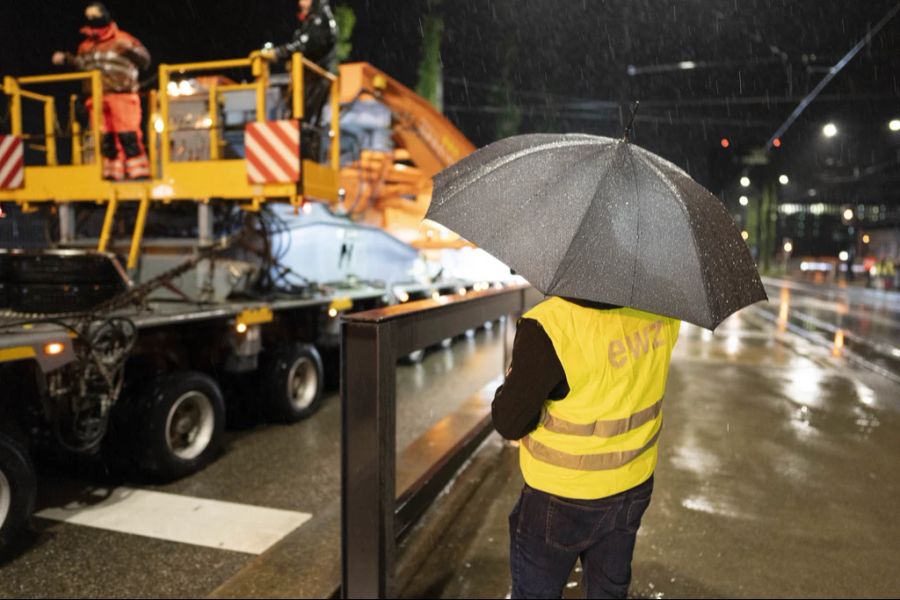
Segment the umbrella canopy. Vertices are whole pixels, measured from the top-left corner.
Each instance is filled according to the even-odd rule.
[[[733,220],[719,200],[674,164],[626,141],[587,135],[530,134],[508,138],[486,146],[435,176],[432,201],[426,218],[437,221],[505,262],[545,294],[621,305],[680,319],[711,329],[740,308],[767,298],[752,257]]]

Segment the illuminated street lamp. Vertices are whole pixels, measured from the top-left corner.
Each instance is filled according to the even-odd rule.
[[[790,257],[791,253],[793,249],[792,240],[788,239],[784,241],[783,248],[783,271],[786,275],[788,268],[788,261]]]
[[[851,208],[847,208],[843,211],[843,215],[844,220],[849,222],[853,220],[854,214],[853,210]]]
[[[740,179],[740,185],[745,188],[750,186],[750,181],[749,177],[743,175]]]
[[[749,239],[749,233],[745,230],[744,229],[741,233],[742,238],[745,240],[745,241]]]
[[[846,262],[849,258],[849,253],[846,251],[841,251],[839,254],[839,258],[842,262]]]
[[[747,206],[749,201],[748,197],[746,196],[740,196],[739,200],[739,204],[742,206]]]
[[[892,119],[889,123],[889,129],[892,131],[900,131],[900,119]]]
[[[862,242],[865,244],[869,244],[871,240],[869,234],[864,234],[862,237]]]
[[[835,136],[838,132],[836,125],[833,123],[827,123],[823,128],[823,133],[826,137],[830,138]]]
[[[789,184],[789,179],[787,175],[785,174],[781,174],[778,179],[780,184],[785,185]]]

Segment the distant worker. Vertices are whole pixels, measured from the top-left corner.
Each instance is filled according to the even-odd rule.
[[[52,61],[54,65],[68,65],[84,71],[97,70],[101,71],[103,92],[101,153],[103,158],[103,178],[114,180],[147,178],[150,174],[149,165],[142,138],[141,125],[141,103],[137,93],[139,71],[147,68],[151,61],[149,52],[136,38],[118,28],[107,9],[102,3],[92,2],[85,9],[86,26],[80,30],[87,37],[79,46],[76,54],[58,51],[53,54]],[[92,114],[92,99],[88,98],[86,102],[88,113]]]
[[[292,41],[282,45],[263,49],[262,56],[268,60],[287,60],[294,53],[302,53],[305,58],[313,62],[323,69],[336,74],[338,65],[336,47],[339,33],[336,21],[327,0],[299,0],[297,17],[299,24],[294,32]],[[330,82],[306,67],[303,78],[304,94],[304,121],[318,125],[321,111],[328,96]]]
[[[506,439],[519,440],[520,466],[525,484],[509,519],[512,598],[560,598],[577,560],[581,561],[587,598],[625,598],[628,592],[636,535],[651,498],[662,418],[662,404],[672,351],[678,336],[680,321],[629,308],[552,296],[526,313],[519,323],[513,347],[511,367],[492,404],[494,428]]]

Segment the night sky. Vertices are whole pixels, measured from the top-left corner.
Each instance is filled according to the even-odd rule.
[[[838,2],[831,0],[553,0],[445,0],[437,7],[445,28],[442,49],[445,113],[479,146],[496,139],[497,114],[507,102],[518,107],[522,115],[520,131],[574,131],[619,136],[631,100],[642,100],[634,140],[676,162],[708,186],[718,182],[720,139],[728,136],[733,155],[764,144],[810,89],[897,1]],[[803,200],[811,188],[821,188],[835,200],[900,203],[900,134],[888,132],[887,121],[900,117],[900,17],[894,18],[822,93],[784,137],[777,159],[798,184],[782,191],[783,200]],[[156,1],[110,0],[107,4],[122,28],[142,39],[157,63],[240,57],[268,41],[287,41],[296,22],[293,0],[198,0]],[[75,1],[5,1],[0,10],[0,74],[51,72],[50,56],[55,49],[75,49],[84,3]],[[428,10],[425,0],[343,0],[357,12],[352,59],[369,61],[408,85],[414,86],[422,39],[422,21]],[[825,144],[820,129],[828,120],[837,123],[842,135]],[[651,72],[660,65],[677,65],[668,71],[628,76],[629,65]],[[698,65],[690,71],[676,68],[688,60]]]

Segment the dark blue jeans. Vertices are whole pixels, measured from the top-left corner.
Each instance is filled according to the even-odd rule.
[[[581,559],[586,598],[626,598],[631,578],[631,565],[636,536],[642,517],[650,502],[653,486],[652,476],[648,481],[619,494],[595,500],[578,500],[559,497],[525,486],[509,518],[510,532],[510,554],[512,581],[512,598],[560,598],[577,559]]]

